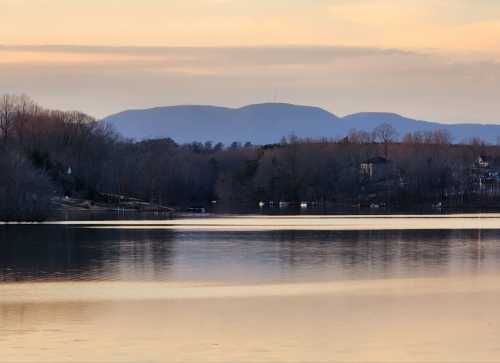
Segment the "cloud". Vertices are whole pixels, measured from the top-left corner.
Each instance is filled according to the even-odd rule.
[[[26,93],[46,106],[65,109],[79,109],[99,117],[126,109],[178,104],[214,104],[226,106],[239,106],[255,102],[279,101],[322,106],[339,115],[362,111],[393,111],[417,118],[447,121],[470,121],[499,122],[497,96],[500,92],[500,66],[494,57],[464,53],[415,52],[406,50],[365,47],[316,47],[312,46],[256,47],[127,47],[85,46],[0,46],[0,93]]]
[[[293,64],[309,64],[330,62],[340,58],[352,58],[372,56],[403,56],[417,53],[406,50],[363,47],[308,46],[286,46],[274,47],[270,46],[250,47],[121,47],[99,46],[35,45],[11,46],[0,46],[1,57],[0,62],[9,64],[13,61],[25,63],[41,63],[45,62],[62,64],[79,62],[84,63],[98,63],[102,61],[108,63],[114,60],[118,63],[138,61],[155,64],[173,60],[186,63],[204,63],[215,66],[236,60],[235,65],[248,64],[255,65],[262,64],[266,65]]]

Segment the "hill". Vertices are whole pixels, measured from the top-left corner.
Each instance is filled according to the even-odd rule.
[[[249,141],[255,144],[264,144],[277,142],[284,136],[294,134],[300,137],[318,138],[322,137],[331,138],[343,136],[352,128],[370,132],[377,126],[383,123],[390,123],[401,136],[411,131],[425,131],[444,129],[450,132],[455,142],[477,136],[491,143],[496,143],[500,132],[500,125],[484,125],[475,123],[463,124],[447,124],[411,119],[392,113],[365,112],[339,117],[321,108],[280,103],[265,103],[236,108],[230,108],[210,106],[175,106],[138,110],[129,110],[107,117],[102,121],[111,125],[124,137],[138,140],[169,137],[180,143],[199,141],[207,141],[222,142],[226,144],[236,141],[244,142]]]

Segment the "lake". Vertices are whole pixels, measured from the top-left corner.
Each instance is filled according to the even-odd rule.
[[[500,358],[500,215],[496,214],[463,214],[459,215],[323,216],[212,216],[166,220],[99,220],[0,225],[0,362],[288,362],[498,362]]]

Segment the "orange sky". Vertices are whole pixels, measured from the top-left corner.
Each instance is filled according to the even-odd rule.
[[[460,50],[500,51],[500,33],[500,2],[492,0],[264,0],[36,0],[0,0],[1,44],[64,44],[158,46],[194,46],[201,45],[218,46],[314,44],[408,48],[432,48]]]

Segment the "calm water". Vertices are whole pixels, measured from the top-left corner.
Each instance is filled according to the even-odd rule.
[[[167,354],[170,361],[378,361],[500,361],[500,321],[496,303],[500,297],[500,216],[494,215],[445,217],[259,217],[203,218],[168,221],[101,221],[56,223],[40,225],[0,225],[0,350],[5,361],[163,361]]]
[[[20,281],[157,281],[172,282],[183,281],[234,283],[261,283],[353,279],[367,279],[430,276],[470,275],[500,272],[500,229],[460,229],[466,218],[450,219],[457,229],[422,229],[422,226],[443,228],[443,220],[432,218],[408,219],[415,229],[343,230],[323,230],[344,227],[348,222],[360,225],[372,222],[371,228],[392,228],[400,222],[392,219],[362,218],[346,222],[346,218],[273,218],[204,218],[162,222],[158,221],[69,222],[65,224],[31,225],[0,225],[0,280],[5,282]],[[487,222],[500,223],[500,218],[487,218]],[[481,226],[481,221],[469,218],[469,222]],[[226,226],[223,231],[215,227]]]

